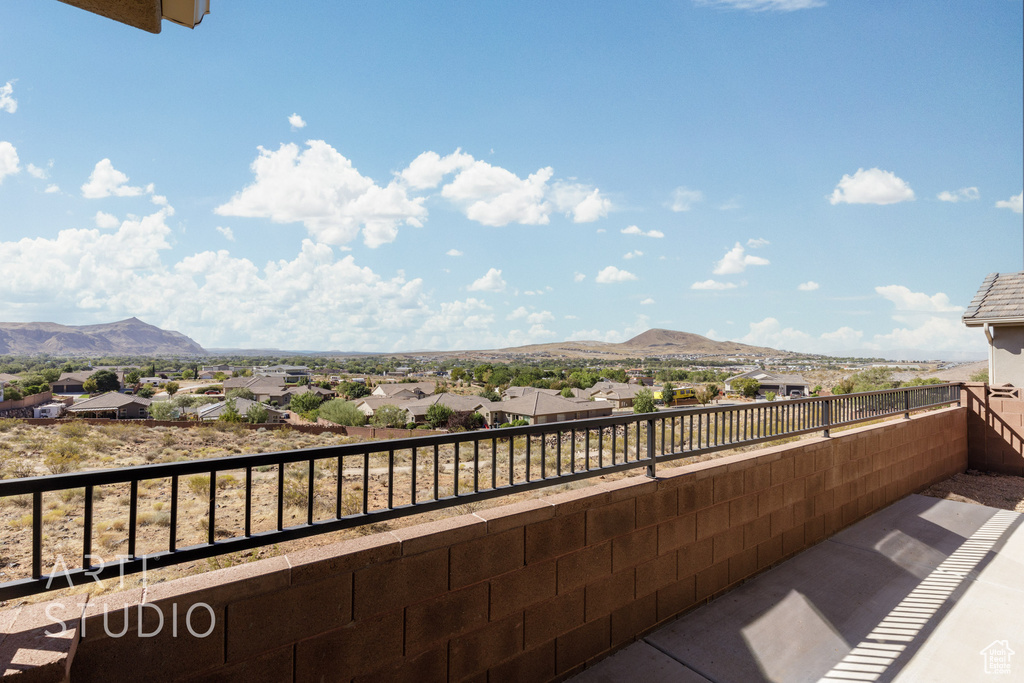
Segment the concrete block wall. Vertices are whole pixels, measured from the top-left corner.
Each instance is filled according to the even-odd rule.
[[[969,468],[977,470],[1024,476],[1024,400],[1017,398],[1004,398],[990,397],[988,384],[983,383],[965,383],[960,402],[968,409]]]
[[[151,678],[220,681],[540,681],[564,678],[654,628],[903,496],[965,469],[967,462],[966,408],[952,408],[876,425],[659,472],[658,480],[635,477],[318,548],[122,593],[97,596],[87,603],[70,669],[71,680],[127,681]],[[193,609],[191,626],[203,639],[187,633],[184,612],[203,602],[207,607]],[[172,636],[170,622],[176,604],[178,633]]]

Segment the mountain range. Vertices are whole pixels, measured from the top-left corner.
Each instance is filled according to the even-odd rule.
[[[83,326],[73,326],[44,322],[18,323],[0,323],[0,354],[21,355],[45,354],[67,356],[129,355],[176,356],[207,355],[206,350],[192,339],[176,331],[167,331],[132,317],[118,322]]]

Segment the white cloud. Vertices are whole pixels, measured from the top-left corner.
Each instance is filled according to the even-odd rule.
[[[383,187],[358,172],[351,162],[322,140],[310,140],[302,153],[296,144],[282,144],[276,152],[259,146],[259,155],[251,164],[256,180],[214,211],[217,215],[266,218],[278,223],[301,222],[318,241],[341,246],[352,241],[362,232],[364,244],[372,248],[394,241],[401,223],[420,227],[427,213],[422,198],[408,198],[404,184],[395,181]]]
[[[593,222],[607,216],[612,207],[612,202],[601,194],[598,189],[592,189],[584,185],[557,181],[552,188],[551,197],[558,210],[572,215],[574,223],[582,223]]]
[[[453,248],[447,251],[446,254],[451,257],[458,257],[463,255],[463,252],[457,249]]]
[[[487,163],[457,149],[454,153],[442,157],[432,150],[422,153],[397,175],[405,186],[415,190],[434,189],[449,175],[455,175],[441,190],[441,195],[458,206],[468,218],[484,225],[503,226],[512,223],[535,225],[549,224],[552,211],[562,211],[576,223],[592,222],[606,216],[613,204],[597,189],[583,184],[559,180],[552,182],[553,170],[549,167],[542,168],[524,179],[506,169]]]
[[[643,256],[643,252],[638,250],[634,250],[623,255],[623,259],[630,259]]]
[[[814,291],[820,289],[820,284],[814,281],[809,281],[804,283],[799,284],[797,288],[800,291]]]
[[[999,208],[1007,208],[1018,214],[1024,213],[1024,192],[1012,197],[1008,200],[1000,200],[995,203],[995,206]]]
[[[631,225],[621,230],[621,234],[644,236],[654,238],[664,238],[664,233],[657,230],[652,230],[645,232],[635,225]]]
[[[691,289],[698,290],[724,290],[737,288],[739,286],[734,283],[728,283],[716,281],[712,279],[709,279],[704,281],[696,282],[691,285]]]
[[[31,163],[27,164],[26,169],[30,176],[39,179],[46,179],[48,176],[48,168],[52,168],[53,162],[50,160],[48,167],[39,167]]]
[[[16,149],[10,142],[4,141],[0,141],[0,183],[2,183],[4,178],[9,175],[14,175],[20,171],[19,158]]]
[[[501,275],[502,271],[500,269],[490,268],[485,275],[474,281],[468,288],[469,291],[484,291],[499,292],[504,291],[507,284]]]
[[[586,275],[582,273],[578,272],[575,272],[573,278],[574,282],[578,282],[576,283],[582,282],[586,279]]]
[[[679,186],[673,192],[672,202],[670,206],[671,210],[675,212],[685,212],[690,210],[694,204],[703,200],[703,193],[698,190],[693,190],[689,189],[684,186]]]
[[[292,130],[295,131],[304,128],[307,124],[301,116],[296,113],[294,113],[288,117],[288,121]]]
[[[747,246],[751,248],[761,248],[770,244],[768,240],[761,238],[750,238],[747,242]]]
[[[876,168],[866,169],[860,168],[852,176],[844,175],[829,198],[830,203],[834,205],[841,203],[856,204],[872,204],[885,205],[914,200],[915,196],[913,191],[905,181],[897,177],[894,173]]]
[[[55,184],[49,184],[44,191],[46,193],[56,193],[60,191],[59,186]]]
[[[13,96],[13,82],[7,81],[4,86],[0,86],[0,110],[5,111],[12,114],[16,112],[18,104],[16,99]]]
[[[232,230],[230,227],[222,226],[216,226],[216,231],[222,235],[226,240],[234,242],[235,238]]]
[[[733,248],[728,251],[722,259],[716,262],[713,273],[717,275],[743,273],[748,266],[763,266],[771,264],[768,260],[764,258],[745,254],[744,247],[737,241]]]
[[[977,330],[972,330],[963,325],[958,317],[929,316],[911,327],[899,327],[886,334],[878,334],[873,337],[873,342],[868,348],[906,350],[920,350],[930,352],[962,352],[966,350],[976,350],[980,358],[985,346],[983,337],[979,335]]]
[[[648,297],[640,301],[640,305],[651,305],[655,304],[655,300],[652,298]]]
[[[825,6],[825,0],[694,0],[697,5],[721,7],[731,9],[755,11],[794,11]]]
[[[507,320],[525,319],[528,324],[535,325],[541,325],[546,322],[550,322],[554,320],[553,314],[549,311],[530,312],[526,307],[520,306],[506,316]]]
[[[94,220],[97,227],[103,229],[111,229],[116,228],[122,223],[115,215],[100,211],[97,211]]]
[[[962,307],[952,305],[947,295],[941,292],[931,296],[923,293],[913,292],[906,286],[890,285],[875,287],[876,293],[893,303],[898,311],[929,312],[956,312],[963,311]]]
[[[953,192],[947,191],[940,192],[937,197],[940,201],[956,203],[960,201],[971,201],[979,199],[980,195],[979,191],[977,187],[965,187]]]
[[[639,279],[636,275],[628,271],[619,269],[614,266],[610,265],[599,271],[596,277],[596,282],[603,284],[619,283],[629,281],[633,281]]]
[[[741,206],[738,196],[730,199],[725,203],[718,207],[723,211],[735,210],[741,208]]]
[[[124,197],[141,195],[145,190],[141,187],[128,186],[129,176],[115,169],[109,158],[104,158],[96,164],[87,182],[81,188],[83,197],[92,199],[113,196]]]

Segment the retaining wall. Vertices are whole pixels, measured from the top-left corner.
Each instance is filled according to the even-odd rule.
[[[71,680],[132,681],[156,678],[219,681],[543,681],[564,677],[654,628],[904,496],[967,468],[967,409],[956,407],[880,424],[672,469],[662,468],[657,479],[633,477],[287,555],[121,593],[97,596],[84,606],[84,619],[67,621],[78,648],[69,656]],[[185,612],[191,608],[193,632],[210,634],[198,638],[186,630]],[[33,632],[14,625],[15,637],[25,640]],[[177,611],[177,637],[171,634],[171,615]],[[37,622],[44,606],[32,606]],[[0,655],[9,648],[10,636],[0,647]]]
[[[994,396],[991,388],[986,383],[965,383],[962,392],[961,404],[968,408],[969,468],[1024,477],[1024,401],[1021,397],[1024,390],[996,390]]]

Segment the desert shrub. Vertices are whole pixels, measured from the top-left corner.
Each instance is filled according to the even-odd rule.
[[[657,411],[652,391],[648,389],[641,389],[635,394],[633,404],[633,413],[652,413]]]
[[[209,501],[210,485],[210,477],[207,475],[194,475],[185,480],[186,489],[193,495],[203,500]]]
[[[82,438],[89,434],[90,429],[87,423],[76,421],[72,421],[60,425],[58,430],[61,435],[68,438]]]
[[[51,442],[45,449],[43,461],[47,469],[54,475],[78,470],[84,457],[82,446],[73,440],[61,438]]]
[[[985,369],[970,375],[969,380],[973,382],[989,382],[989,376],[988,371],[989,370]]]
[[[0,418],[0,432],[5,432],[10,430],[22,424],[21,420],[14,418]]]
[[[154,420],[167,421],[177,419],[179,410],[169,401],[156,401],[151,404],[149,408],[150,415]]]
[[[452,413],[447,422],[447,428],[452,431],[464,431],[480,429],[484,426],[485,421],[482,415],[476,412],[462,411]]]
[[[766,400],[770,402],[775,400],[777,396],[775,392],[768,391],[770,392],[766,392],[765,396]]]

